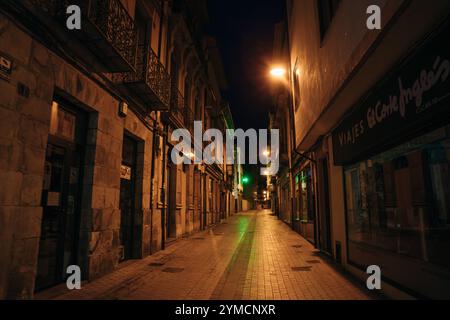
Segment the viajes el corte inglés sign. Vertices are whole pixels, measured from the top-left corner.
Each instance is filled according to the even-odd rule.
[[[334,161],[336,165],[342,165],[349,164],[376,147],[386,144],[411,130],[415,127],[421,126],[433,119],[447,115],[450,110],[450,42],[448,38],[450,31],[449,22],[446,27],[428,41],[414,54],[401,65],[371,93],[367,96],[356,106],[354,111],[346,118],[333,133]]]

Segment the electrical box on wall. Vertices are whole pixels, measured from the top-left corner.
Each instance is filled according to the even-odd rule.
[[[11,59],[1,53],[0,54],[0,78],[9,81],[11,76],[12,70],[12,66],[13,64]]]
[[[121,101],[119,105],[119,116],[125,118],[127,116],[128,110],[128,104],[126,102],[122,101]]]

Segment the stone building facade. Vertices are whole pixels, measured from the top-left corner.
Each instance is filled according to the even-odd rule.
[[[213,40],[200,34],[201,24],[207,21],[204,1],[109,0],[101,1],[79,1],[82,12],[82,30],[69,31],[65,26],[65,1],[24,0],[20,1],[5,1],[0,8],[0,54],[2,62],[0,77],[0,181],[0,298],[32,298],[35,291],[45,289],[65,281],[67,265],[79,265],[85,280],[92,280],[114,270],[122,260],[142,258],[164,248],[169,242],[203,229],[235,213],[234,167],[229,171],[225,165],[173,165],[170,154],[175,143],[169,137],[175,128],[193,129],[193,120],[200,120],[213,126],[226,129],[226,119],[232,119],[220,92],[226,84],[220,64],[220,58],[212,46]]]

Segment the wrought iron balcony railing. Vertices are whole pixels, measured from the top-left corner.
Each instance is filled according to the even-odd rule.
[[[185,100],[183,96],[180,91],[176,88],[172,88],[171,100],[170,105],[170,116],[174,118],[178,123],[181,127],[184,123],[184,119],[185,113],[184,115],[185,105]]]
[[[106,72],[122,72],[134,70],[136,47],[136,30],[134,21],[120,0],[22,0],[31,5],[32,13],[37,15],[44,23],[47,22],[49,17],[53,19],[65,29],[67,16],[66,12],[68,5],[77,5],[81,8],[82,14],[82,29],[71,33],[79,38],[82,42],[92,53],[98,57],[105,70],[99,70]]]
[[[129,72],[115,75],[114,78],[116,82],[120,82],[135,92],[143,102],[147,104],[154,110],[167,111],[170,105],[170,97],[171,79],[164,66],[149,45],[140,45],[137,49],[137,55],[136,72]]]

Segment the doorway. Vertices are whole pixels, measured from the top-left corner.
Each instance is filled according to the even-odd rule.
[[[45,158],[43,188],[41,202],[43,210],[35,287],[39,291],[64,282],[67,277],[66,269],[70,265],[76,265],[77,261],[80,224],[80,212],[82,177],[86,137],[87,119],[87,114],[64,103],[53,101],[51,109],[51,116],[50,129]]]
[[[169,177],[169,182],[168,191],[169,195],[168,200],[168,206],[166,224],[166,239],[169,243],[172,240],[176,239],[177,234],[176,229],[176,219],[177,205],[179,198],[182,194],[178,194],[177,190],[178,174],[178,166],[170,162],[169,161],[168,167]]]
[[[136,177],[137,141],[127,135],[124,135],[123,142],[121,171],[120,194],[120,206],[121,214],[120,235],[121,245],[123,249],[122,257],[121,261],[132,259],[135,257],[134,246],[135,227],[136,197]]]
[[[199,169],[195,169],[194,174],[194,186],[193,184],[194,192],[194,223],[194,230],[198,232],[201,228],[201,197],[201,173],[197,170]]]

